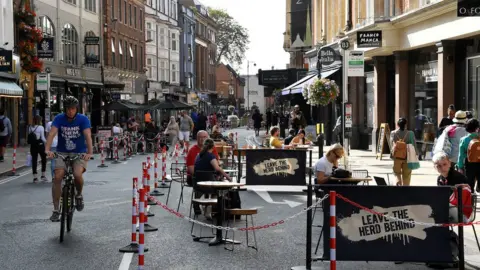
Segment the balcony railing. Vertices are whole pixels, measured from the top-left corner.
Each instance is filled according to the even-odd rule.
[[[444,0],[360,0],[357,2],[357,6],[353,7],[354,13],[357,17],[355,28],[358,28],[367,25],[384,21],[401,15],[407,13],[423,8],[426,6],[443,1]]]

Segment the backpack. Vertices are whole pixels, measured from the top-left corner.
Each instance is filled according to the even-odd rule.
[[[5,130],[5,126],[4,121],[6,117],[4,117],[0,119],[0,132],[3,132]]]
[[[30,131],[27,138],[27,143],[31,145],[37,144],[38,142],[35,132],[38,127],[38,126],[33,130],[33,132],[31,126],[30,129],[29,127]]]
[[[407,157],[407,144],[405,140],[409,134],[409,131],[407,131],[403,139],[398,138],[398,137],[395,133],[395,136],[397,136],[398,140],[399,141],[395,142],[393,149],[393,157],[399,159],[406,159]]]
[[[467,159],[469,163],[479,163],[480,161],[480,141],[478,137],[473,137],[468,146],[467,153]]]

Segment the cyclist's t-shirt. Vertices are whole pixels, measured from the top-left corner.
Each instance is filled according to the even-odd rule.
[[[57,151],[67,153],[86,153],[87,151],[85,137],[83,133],[85,129],[91,128],[90,120],[86,116],[82,114],[77,114],[73,121],[69,122],[66,115],[63,113],[56,116],[53,122],[53,126],[58,127],[58,140]]]

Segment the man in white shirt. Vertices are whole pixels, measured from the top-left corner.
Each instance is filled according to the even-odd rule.
[[[52,113],[51,120],[46,125],[45,131],[48,138],[48,133],[50,132],[52,125],[53,121],[57,115],[59,113]],[[56,149],[58,141],[58,135],[54,137],[51,147],[51,151],[55,153]],[[52,180],[54,176],[55,163],[55,159],[51,159],[51,170]]]

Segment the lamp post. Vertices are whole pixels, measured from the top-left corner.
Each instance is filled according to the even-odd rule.
[[[249,96],[250,96],[249,79],[250,81],[249,74],[249,68],[250,64],[254,64],[252,65],[256,66],[256,63],[252,61],[247,60],[247,111],[251,110],[250,109]]]

